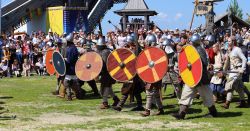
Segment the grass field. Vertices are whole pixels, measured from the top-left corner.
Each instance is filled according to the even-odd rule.
[[[122,112],[118,112],[111,109],[105,110],[101,110],[98,108],[101,101],[101,98],[87,97],[83,100],[74,100],[70,102],[52,95],[50,92],[55,89],[56,81],[55,77],[33,77],[29,78],[10,78],[0,79],[0,112],[8,109],[9,113],[4,113],[0,115],[0,131],[9,130],[28,130],[26,131],[35,130],[92,130],[105,130],[109,131],[116,130],[192,130],[237,130],[235,131],[244,130],[250,130],[250,108],[245,108],[241,109],[235,108],[235,102],[232,104],[230,109],[226,110],[222,109],[218,103],[216,106],[219,112],[219,118],[203,118],[202,116],[206,114],[209,111],[203,106],[201,101],[196,99],[187,116],[186,120],[178,121],[171,117],[169,114],[178,110],[177,100],[169,98],[168,94],[172,93],[172,88],[168,88],[166,93],[164,93],[164,109],[167,114],[160,116],[141,117],[138,112],[131,112],[130,110],[133,106],[128,103]],[[115,92],[120,96],[120,84],[116,84],[114,87]],[[90,96],[91,92],[89,87],[85,85],[85,88],[88,92],[87,96]],[[13,120],[9,117],[14,115],[18,116]],[[145,98],[145,92],[142,97]],[[237,101],[238,97],[237,95],[235,100]],[[155,108],[153,112],[157,111]]]

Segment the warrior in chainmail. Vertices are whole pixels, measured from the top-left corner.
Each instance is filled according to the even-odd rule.
[[[205,116],[210,117],[216,117],[217,115],[217,111],[214,105],[213,96],[212,90],[208,87],[208,85],[210,81],[208,77],[208,73],[207,69],[208,63],[208,58],[205,50],[202,46],[201,48],[201,42],[200,35],[196,34],[191,37],[191,39],[192,45],[195,47],[200,56],[202,62],[203,68],[202,77],[200,83],[194,88],[192,88],[188,87],[185,83],[182,93],[180,101],[179,99],[180,108],[178,113],[175,113],[171,115],[177,119],[184,119],[188,109],[191,106],[196,93],[199,92],[199,93],[203,100],[203,104],[209,109],[209,114]]]

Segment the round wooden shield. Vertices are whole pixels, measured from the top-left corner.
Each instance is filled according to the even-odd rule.
[[[187,45],[182,48],[182,50],[179,55],[178,62],[179,69],[179,73],[184,83],[188,86],[192,88],[194,88],[200,81],[202,77],[202,62],[199,54],[195,48],[191,45]]]
[[[158,48],[154,47],[150,47],[141,52],[137,59],[136,66],[136,70],[139,77],[144,81],[148,83],[154,83],[160,81],[164,76],[167,72],[168,68],[168,59],[165,52],[162,50]]]
[[[100,73],[102,69],[103,63],[101,56],[98,53],[94,52],[87,52],[79,58],[76,64],[75,69],[76,75],[80,80],[85,81],[89,81],[95,79]]]
[[[55,70],[60,76],[64,76],[66,72],[66,67],[64,59],[60,53],[56,51],[53,53],[52,60],[52,62],[55,68]]]
[[[52,57],[54,50],[55,49],[48,49],[46,55],[46,59],[45,57],[46,61],[45,60],[46,64],[46,67],[48,74],[53,75],[54,75],[55,71],[54,65],[53,65],[52,61]]]
[[[107,62],[107,69],[111,77],[117,81],[121,82],[125,82],[129,81],[134,78],[134,77],[136,74],[135,63],[136,65],[136,57],[134,53],[128,49],[124,48],[114,50],[108,57]]]

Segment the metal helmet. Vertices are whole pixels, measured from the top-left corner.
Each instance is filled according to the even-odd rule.
[[[165,34],[163,34],[161,38],[164,42],[166,39],[168,39],[168,36]]]
[[[171,41],[169,39],[165,39],[162,44],[163,46],[167,46],[171,45]]]
[[[71,32],[70,34],[66,36],[66,40],[69,42],[73,42],[73,34]]]
[[[201,38],[199,34],[194,34],[190,39],[190,41],[194,44],[200,44],[201,40]]]
[[[242,44],[244,41],[242,37],[241,36],[237,36],[239,37],[236,37],[237,44]]]
[[[134,37],[134,40],[136,38],[136,34],[135,33],[131,33],[130,36]]]
[[[205,40],[210,42],[215,43],[216,39],[215,41],[215,36],[213,35],[209,35],[205,37]]]
[[[98,45],[100,46],[105,45],[105,39],[103,38],[99,38],[97,42],[97,46]]]
[[[57,43],[59,43],[59,44],[63,43],[62,39],[58,38],[60,39],[57,39]]]
[[[80,41],[81,46],[82,45],[86,44],[86,38],[82,38]]]
[[[148,45],[151,45],[156,43],[157,41],[157,39],[155,35],[151,34],[150,33],[147,37],[146,41]]]
[[[128,35],[126,39],[128,43],[133,43],[135,40],[134,36],[130,35]]]

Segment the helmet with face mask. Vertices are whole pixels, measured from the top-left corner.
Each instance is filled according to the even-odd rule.
[[[148,45],[152,46],[152,45],[156,44],[157,40],[156,36],[152,34],[150,34],[148,35],[146,40],[147,44]]]
[[[190,40],[193,44],[194,45],[200,45],[201,42],[201,38],[199,34],[194,34],[190,39]]]
[[[135,40],[134,36],[130,35],[128,35],[127,38],[127,43],[131,43],[135,42]]]

